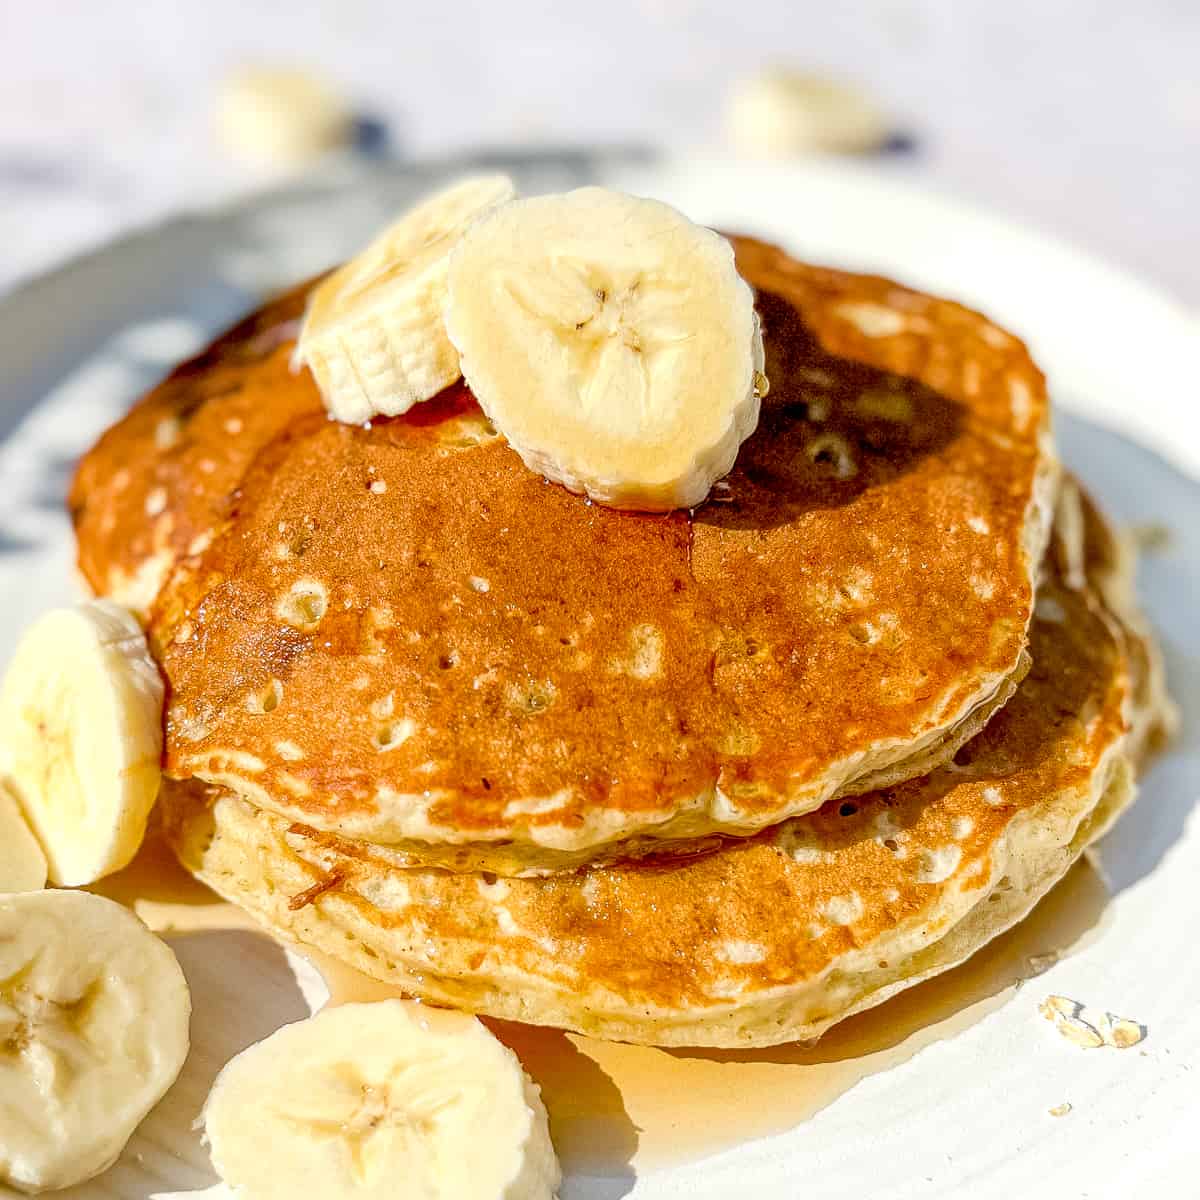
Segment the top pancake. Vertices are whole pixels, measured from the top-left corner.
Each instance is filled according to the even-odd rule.
[[[841,795],[919,774],[941,761],[1008,695],[1020,671],[1053,490],[1044,381],[1020,343],[973,312],[878,279],[805,266],[758,242],[736,240],[739,269],[759,291],[771,392],[733,473],[694,514],[640,515],[594,507],[533,475],[493,432],[462,385],[404,417],[358,428],[327,421],[311,378],[288,370],[301,289],[248,320],[154,390],[83,461],[72,494],[83,571],[95,588],[146,606],[174,567],[149,614],[149,632],[169,685],[167,773],[219,783],[286,817],[453,865],[509,872],[566,866],[659,841],[756,830]]]

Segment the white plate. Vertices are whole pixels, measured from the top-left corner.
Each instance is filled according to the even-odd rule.
[[[956,1037],[934,1036],[908,1010],[886,1006],[873,1019],[876,1032],[893,1020],[901,1051],[845,1067],[829,1106],[796,1127],[692,1161],[656,1166],[628,1156],[572,1174],[564,1186],[565,1199],[763,1197],[1043,1197],[1195,1194],[1193,1129],[1200,1107],[1190,1069],[1200,1053],[1200,956],[1195,949],[1200,838],[1193,812],[1200,786],[1200,426],[1194,364],[1200,341],[1192,321],[1154,290],[1056,242],[862,169],[824,163],[779,167],[702,160],[636,161],[580,154],[511,163],[531,191],[597,178],[674,201],[698,219],[774,237],[809,258],[882,272],[977,305],[1027,337],[1065,411],[1058,428],[1064,455],[1118,520],[1167,526],[1170,542],[1141,564],[1141,593],[1166,645],[1173,690],[1185,710],[1182,736],[1145,779],[1141,801],[1096,855],[1114,896],[1087,941],[1026,987],[958,1014]],[[0,657],[6,658],[21,627],[46,606],[71,599],[71,542],[61,502],[73,461],[94,437],[169,366],[255,302],[264,290],[304,276],[352,248],[386,216],[462,163],[345,176],[148,230],[36,281],[0,303]],[[231,932],[175,939],[196,996],[195,1054],[179,1085],[107,1176],[70,1193],[79,1200],[125,1200],[208,1189],[214,1182],[190,1125],[214,1071],[229,1054],[321,1000],[315,979],[257,934]],[[1037,1013],[1037,1002],[1049,992],[1061,992],[1145,1023],[1150,1036],[1136,1049],[1083,1051],[1061,1039]],[[741,1127],[756,1103],[743,1068],[712,1063],[709,1082],[728,1077],[729,1115],[703,1109],[718,1146],[720,1126]],[[683,1095],[669,1097],[683,1125],[700,1118]],[[1065,1117],[1048,1113],[1065,1100],[1073,1106]]]

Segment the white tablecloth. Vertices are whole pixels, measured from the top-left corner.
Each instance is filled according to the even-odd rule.
[[[173,210],[207,204],[266,182],[229,162],[211,136],[211,113],[218,84],[233,66],[251,60],[315,66],[388,127],[396,156],[422,156],[477,146],[639,142],[679,149],[720,147],[722,102],[732,82],[774,60],[848,76],[868,86],[916,144],[912,153],[887,155],[880,168],[906,174],[1070,238],[1158,282],[1195,307],[1200,303],[1200,5],[1192,0],[897,0],[764,0],[705,4],[697,0],[605,0],[589,5],[552,0],[410,3],[405,0],[104,0],[0,0],[0,290],[76,251]]]

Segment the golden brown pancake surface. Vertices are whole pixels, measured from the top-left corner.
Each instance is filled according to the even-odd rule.
[[[72,495],[83,571],[97,591],[152,598],[148,629],[169,684],[167,773],[218,782],[293,820],[390,845],[464,844],[464,864],[506,871],[579,861],[644,837],[683,841],[720,830],[742,834],[889,778],[904,778],[953,752],[972,712],[999,702],[1019,671],[1051,499],[1044,381],[1019,342],[972,312],[877,279],[804,266],[757,242],[736,240],[740,268],[759,292],[771,386],[758,431],[742,449],[735,471],[694,514],[640,515],[597,508],[530,473],[488,425],[463,385],[399,418],[353,428],[327,420],[310,377],[288,369],[301,292],[268,307],[152,392],[83,462]]]
[[[189,786],[170,787],[165,798],[169,830],[182,858],[201,878],[276,929],[428,999],[511,1019],[561,1026],[604,1037],[669,1045],[763,1045],[817,1035],[829,1024],[960,961],[1024,915],[1130,801],[1133,791],[1131,727],[1149,729],[1164,715],[1161,707],[1138,709],[1140,659],[1126,653],[1139,634],[1115,621],[1091,587],[1071,588],[1055,573],[1045,582],[1032,633],[1033,667],[1010,702],[954,760],[924,778],[844,801],[691,859],[645,860],[538,879],[507,879],[434,870],[395,869],[380,849],[286,822],[219,791],[209,798]]]

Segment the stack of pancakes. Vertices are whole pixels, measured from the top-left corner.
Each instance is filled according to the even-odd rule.
[[[1170,717],[1155,649],[1133,603],[1128,561],[1096,508],[1056,466],[1044,380],[1019,341],[974,312],[879,279],[806,266],[759,242],[734,238],[740,270],[758,292],[771,386],[757,431],[703,508],[661,516],[594,507],[528,472],[460,385],[403,417],[354,428],[328,420],[312,380],[289,365],[305,288],[268,305],[175,372],[102,439],[81,465],[71,496],[82,570],[93,587],[140,610],[167,682],[165,822],[182,862],[272,929],[439,1004],[611,1038],[665,1045],[756,1046],[815,1036],[834,1022],[958,962],[1022,917],[1132,800],[1136,764]]]

